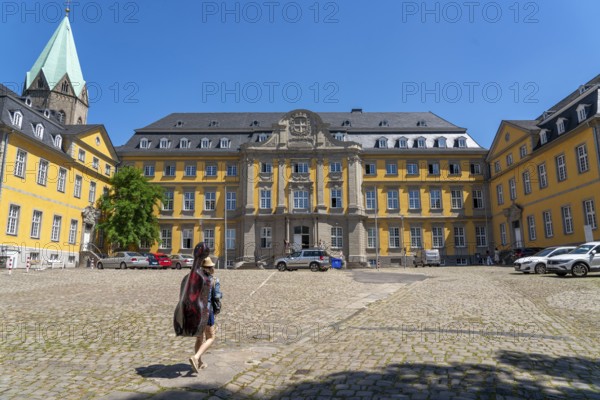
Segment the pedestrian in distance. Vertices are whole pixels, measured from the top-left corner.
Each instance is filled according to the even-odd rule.
[[[499,265],[500,263],[500,252],[497,247],[496,247],[494,251],[494,263]]]
[[[486,250],[486,263],[488,266],[493,265],[492,257],[491,256],[489,250]]]

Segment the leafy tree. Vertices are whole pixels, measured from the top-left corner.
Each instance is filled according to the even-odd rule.
[[[158,220],[156,216],[155,209],[163,199],[163,189],[159,186],[149,183],[140,170],[129,166],[119,170],[110,180],[111,188],[108,194],[100,198],[98,205],[101,214],[98,229],[103,230],[106,240],[112,247],[117,246],[131,250],[137,250],[142,240],[152,244],[160,239]]]

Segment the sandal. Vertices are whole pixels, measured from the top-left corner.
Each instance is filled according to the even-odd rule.
[[[192,370],[197,373],[199,372],[199,369],[198,362],[193,356],[189,358],[189,361],[192,367]]]

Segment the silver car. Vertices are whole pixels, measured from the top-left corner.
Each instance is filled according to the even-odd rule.
[[[98,269],[109,268],[125,269],[130,268],[147,268],[149,264],[148,258],[139,253],[135,252],[118,252],[112,257],[103,258],[98,261],[97,266]]]
[[[170,257],[172,261],[172,266],[177,269],[181,269],[183,267],[190,268],[192,267],[194,262],[194,258],[192,255],[186,254],[172,254],[168,256]]]
[[[584,277],[590,272],[600,272],[600,242],[595,242],[589,242],[581,245],[569,253],[557,257],[553,257],[548,260],[547,271],[560,276],[564,276],[570,273],[575,277]]]
[[[302,268],[306,269],[310,268],[312,272],[321,271],[327,271],[330,267],[330,258],[324,250],[317,248],[309,248],[296,251],[286,257],[280,258],[275,261],[275,265],[279,271],[294,270]]]
[[[561,246],[559,247],[549,247],[531,256],[519,258],[514,263],[514,267],[515,271],[522,272],[528,274],[533,272],[537,274],[546,274],[546,268],[549,257],[552,257],[568,253],[576,248],[575,246]]]

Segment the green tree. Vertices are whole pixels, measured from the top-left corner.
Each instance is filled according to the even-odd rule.
[[[137,250],[141,242],[154,243],[160,239],[158,220],[155,212],[158,208],[159,202],[163,200],[163,189],[159,186],[149,183],[140,170],[133,167],[123,167],[110,179],[111,189],[107,195],[101,197],[98,203],[98,207],[101,213],[98,228],[104,232],[106,240],[112,249],[116,246],[130,250]]]

